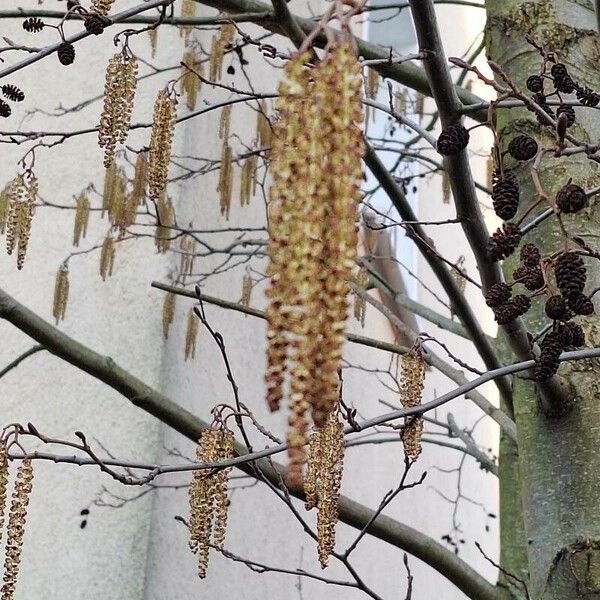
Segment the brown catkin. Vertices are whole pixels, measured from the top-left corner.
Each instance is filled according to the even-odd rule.
[[[113,271],[115,252],[114,238],[110,234],[105,237],[101,248],[100,259],[100,274],[104,282],[107,277],[111,276]]]
[[[332,48],[318,66],[309,71],[303,67],[308,55],[297,56],[285,66],[286,79],[280,85],[277,106],[279,117],[274,127],[272,162],[273,183],[270,190],[269,219],[269,277],[267,320],[267,401],[272,410],[276,409],[284,395],[285,373],[290,375],[287,483],[293,487],[301,485],[309,412],[316,427],[322,427],[337,404],[344,330],[347,316],[349,286],[356,257],[357,235],[356,221],[362,177],[361,158],[363,150],[362,134],[361,69],[349,43],[343,43]]]
[[[114,0],[92,0],[91,7],[92,11],[103,16],[107,16],[110,10]]]
[[[219,180],[217,190],[219,192],[220,208],[221,215],[223,215],[228,221],[231,204],[233,177],[233,172],[232,151],[226,140],[223,144],[222,149],[219,176]]]
[[[182,74],[180,84],[182,93],[185,95],[187,108],[191,111],[195,109],[200,88],[202,83],[198,74],[202,76],[203,66],[194,49],[188,49],[184,54],[182,60]]]
[[[232,106],[231,104],[224,106],[221,110],[220,116],[219,131],[219,138],[226,141],[229,137],[231,120]]]
[[[6,230],[7,221],[9,212],[11,183],[8,183],[0,192],[0,233],[4,234]]]
[[[209,79],[212,81],[217,81],[221,79],[223,62],[225,52],[232,43],[236,32],[235,26],[231,23],[228,23],[221,26],[219,34],[213,37],[210,51],[209,72]]]
[[[184,278],[191,275],[193,272],[195,260],[195,256],[197,249],[197,244],[195,238],[185,233],[180,239],[179,247],[181,251],[180,256],[179,275]],[[189,226],[190,230],[194,225],[190,222]]]
[[[205,470],[194,470],[189,491],[190,515],[189,525],[190,535],[189,546],[193,553],[198,554],[198,574],[200,578],[205,578],[209,560],[209,550],[211,541],[217,549],[223,549],[227,516],[227,482],[232,467],[227,467],[212,475]],[[202,463],[207,462],[213,462],[234,457],[234,441],[233,434],[228,430],[209,428],[202,431],[196,454],[197,461]]]
[[[8,518],[5,553],[3,585],[0,591],[0,600],[13,600],[20,564],[29,498],[32,488],[33,473],[32,462],[30,458],[24,458],[18,468]]]
[[[148,158],[146,152],[138,152],[134,169],[133,186],[131,194],[132,195],[132,199],[138,206],[144,202],[145,198],[147,180]]]
[[[161,89],[158,94],[154,106],[153,120],[148,161],[148,172],[149,198],[156,202],[166,187],[176,116],[176,100],[170,96],[167,90]]]
[[[90,207],[90,202],[86,192],[82,192],[76,199],[76,204],[74,220],[73,237],[73,246],[78,247],[82,238],[85,238],[89,221]]]
[[[2,533],[4,525],[4,517],[6,508],[8,479],[8,465],[6,444],[4,440],[0,438],[0,543],[2,540]]]
[[[245,159],[242,165],[240,181],[240,206],[249,205],[250,200],[255,192],[256,184],[256,176],[258,161],[258,157],[256,154],[252,154]]]
[[[353,310],[355,319],[360,322],[362,327],[364,328],[366,312],[366,301],[360,294],[354,294],[354,305]],[[355,278],[355,283],[362,289],[366,289],[369,281],[369,272],[363,265],[359,270]]]
[[[199,320],[192,309],[188,313],[185,341],[184,353],[186,362],[189,358],[193,359],[195,356]]]
[[[424,385],[425,369],[425,363],[420,355],[415,353],[406,353],[401,358],[401,374],[400,401],[403,407],[407,408],[418,406],[421,402],[422,393]],[[423,426],[423,419],[420,416],[408,418],[402,432],[401,437],[406,456],[413,460],[417,458],[421,452],[421,437]]]
[[[272,127],[267,115],[267,104],[265,100],[261,100],[259,104],[259,108],[257,112],[256,131],[256,135],[258,142],[259,148],[265,150],[270,148],[272,141],[272,134],[273,132]]]
[[[324,426],[316,431],[311,437],[309,444],[308,464],[304,487],[306,498],[306,509],[308,510],[316,506],[318,510],[317,523],[317,535],[319,560],[323,569],[327,566],[329,558],[334,549],[335,541],[335,527],[338,517],[338,503],[343,470],[344,442],[343,426],[334,411],[328,417]]]
[[[104,165],[107,169],[114,161],[115,152],[117,143],[124,143],[129,132],[131,117],[137,84],[137,60],[126,52],[121,52],[114,55],[109,61],[106,71],[105,80],[104,103],[103,111],[100,120],[98,141],[100,147],[104,149]]]
[[[193,18],[196,14],[196,9],[197,3],[193,0],[183,0],[181,4],[181,18]],[[187,40],[194,28],[188,25],[184,25],[179,27],[180,35],[184,37],[186,41]]]
[[[53,314],[57,325],[62,320],[64,320],[68,298],[69,290],[69,279],[68,264],[62,263],[57,272],[55,283],[53,302]]]
[[[167,340],[170,327],[174,319],[175,308],[176,300],[176,294],[171,292],[167,292],[164,297],[163,307],[162,314],[162,326],[163,336],[165,340]]]
[[[252,277],[247,273],[245,273],[242,282],[242,293],[240,303],[242,306],[249,307],[250,303],[251,295],[252,291],[253,283]]]
[[[155,229],[155,245],[159,253],[166,253],[170,247],[173,234],[171,227],[175,224],[175,214],[173,204],[163,191],[157,202],[157,225]]]

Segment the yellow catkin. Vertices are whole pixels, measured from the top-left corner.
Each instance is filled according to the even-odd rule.
[[[396,112],[401,114],[405,112],[407,107],[407,98],[406,93],[404,89],[398,89],[394,94],[394,109]]]
[[[442,172],[442,199],[444,204],[449,204],[451,197],[451,191],[450,180],[447,171],[444,169]]]
[[[11,182],[0,191],[0,233],[3,234],[5,233],[9,211]]]
[[[6,238],[8,255],[12,254],[17,248],[17,267],[20,271],[23,268],[30,234],[35,202],[38,190],[38,181],[33,173],[29,172],[25,175],[18,175],[10,185],[9,193]]]
[[[91,6],[91,10],[101,15],[106,16],[109,12],[115,0],[92,0]]]
[[[423,119],[424,113],[424,103],[425,99],[423,95],[419,93],[418,92],[416,97],[415,104],[415,112],[419,119],[419,121]]]
[[[219,138],[226,141],[229,137],[230,127],[231,121],[232,105],[230,104],[225,106],[221,109],[219,129]]]
[[[172,227],[175,223],[175,214],[173,204],[163,191],[157,202],[157,225],[155,229],[155,245],[159,253],[166,253],[170,248],[173,235]]]
[[[192,235],[184,234],[180,239],[180,249],[181,251],[180,256],[179,275],[184,278],[191,275],[193,272],[195,260],[195,255],[197,248],[196,240]],[[194,226],[190,223],[189,227],[190,229]]]
[[[224,544],[227,516],[227,483],[231,468],[220,469],[216,474],[209,475],[206,470],[194,470],[189,491],[190,515],[189,525],[190,535],[189,545],[192,552],[198,555],[198,574],[200,578],[205,578],[209,560],[209,550],[211,542],[217,549],[222,549]],[[196,454],[197,462],[213,462],[234,457],[234,441],[233,434],[227,430],[209,428],[202,431]]]
[[[0,591],[0,600],[13,600],[18,576],[22,550],[29,497],[32,489],[33,471],[31,459],[25,458],[19,465],[13,491],[8,519],[5,551],[4,572],[3,579],[4,583]]]
[[[365,83],[365,92],[368,98],[372,99],[376,99],[379,87],[379,74],[376,70],[371,68],[367,68],[367,75]]]
[[[416,353],[409,352],[401,357],[401,374],[400,401],[403,407],[407,408],[418,406],[421,402],[425,373],[425,363],[420,355]],[[423,427],[423,419],[418,416],[408,418],[401,434],[405,455],[413,461],[421,454],[421,438]]]
[[[56,276],[53,301],[53,314],[57,325],[62,320],[64,320],[69,292],[69,278],[68,265],[64,263],[59,267]]]
[[[112,276],[115,256],[115,248],[114,239],[111,235],[107,235],[104,240],[101,248],[100,259],[100,274],[104,282],[108,276]]]
[[[175,308],[176,300],[176,294],[169,292],[165,294],[164,298],[162,314],[162,326],[163,336],[165,340],[167,340],[170,327],[174,319]]]
[[[181,4],[181,18],[193,18],[196,14],[196,9],[197,3],[193,0],[183,0]],[[188,25],[184,25],[179,27],[180,34],[187,40],[194,28]]]
[[[134,170],[133,186],[131,194],[132,196],[132,201],[139,205],[144,202],[145,198],[147,179],[147,173],[148,165],[146,152],[139,152],[137,155]]]
[[[213,37],[211,45],[209,65],[209,79],[212,81],[217,81],[221,79],[223,62],[225,52],[232,43],[236,32],[235,26],[231,23],[227,23],[220,27],[219,34]]]
[[[354,303],[353,310],[355,319],[360,322],[362,327],[364,328],[366,312],[366,302],[362,296],[356,294],[354,297]],[[365,267],[361,267],[358,272],[355,279],[355,283],[363,289],[366,289],[369,282],[369,275],[368,271]]]
[[[334,412],[329,415],[324,425],[312,435],[309,444],[309,451],[307,473],[304,483],[304,488],[306,496],[306,510],[316,507],[318,508],[317,527],[318,557],[322,567],[325,568],[335,545],[335,527],[338,517],[338,503],[343,470],[344,446],[343,426]]]
[[[251,199],[255,192],[258,161],[258,157],[256,154],[252,154],[245,159],[242,165],[240,181],[240,191],[239,189],[240,206],[249,205]]]
[[[148,30],[149,40],[150,40],[151,56],[153,58],[155,58],[157,49],[158,39],[158,35],[159,27],[155,27]]]
[[[8,475],[8,464],[6,443],[0,438],[0,543],[2,540],[2,533],[4,525],[4,517],[6,509],[7,497]]]
[[[256,129],[256,135],[258,142],[260,148],[265,150],[270,148],[272,141],[272,128],[267,115],[267,105],[265,100],[261,100],[259,104],[259,108],[257,112]]]
[[[182,60],[182,74],[180,82],[181,90],[186,99],[186,106],[190,111],[195,109],[198,95],[201,85],[201,80],[197,74],[202,75],[203,67],[195,50],[189,48],[184,54]]]
[[[192,309],[188,314],[185,341],[185,345],[184,350],[185,360],[192,359],[195,357],[199,320]]]
[[[219,176],[219,181],[217,189],[219,193],[220,205],[220,212],[228,221],[230,212],[232,194],[233,174],[232,151],[226,140],[223,144],[222,149]]]
[[[100,121],[98,142],[100,147],[104,149],[104,165],[106,169],[113,163],[117,144],[125,143],[129,130],[137,82],[137,59],[125,52],[121,52],[114,55],[109,61],[106,71],[105,80],[104,105]]]
[[[148,161],[148,174],[149,196],[155,203],[166,187],[176,116],[176,100],[170,96],[168,91],[164,89],[159,91],[154,106],[153,120]]]
[[[77,198],[75,212],[73,234],[73,246],[78,247],[81,240],[86,236],[89,219],[90,209],[90,202],[86,192],[82,192]]]
[[[269,199],[269,277],[267,320],[267,403],[272,410],[277,409],[284,394],[285,373],[290,373],[287,483],[293,487],[301,485],[309,412],[316,427],[322,427],[337,404],[339,391],[339,376],[348,306],[349,281],[352,277],[358,239],[356,223],[362,177],[362,79],[361,68],[349,42],[333,46],[318,66],[309,71],[303,67],[308,55],[298,56],[287,63],[277,102],[279,118],[275,125],[271,167],[273,178]]]
[[[249,307],[250,303],[253,286],[253,282],[252,278],[249,273],[245,273],[243,277],[242,284],[242,293],[240,303],[242,306]]]

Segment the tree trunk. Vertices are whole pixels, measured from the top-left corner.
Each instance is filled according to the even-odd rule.
[[[595,359],[561,367],[561,371],[575,387],[577,400],[572,410],[563,418],[548,418],[541,412],[533,383],[519,376],[514,383],[514,410],[518,429],[519,483],[523,512],[529,575],[529,592],[532,600],[561,600],[600,597],[600,407],[598,391],[600,383],[594,372],[600,365]],[[600,89],[599,61],[600,48],[592,2],[584,0],[527,2],[520,0],[488,0],[487,46],[489,57],[501,65],[523,91],[528,75],[539,73],[540,56],[524,39],[528,32],[548,49],[556,51],[574,79],[596,90]],[[541,182],[550,199],[570,177],[585,189],[598,185],[598,165],[578,155],[568,158],[555,158],[550,155],[541,164]],[[524,110],[503,110],[498,113],[497,127],[505,147],[514,134],[530,134],[545,146],[552,147],[554,137],[547,127],[543,132],[532,116]],[[590,208],[564,220],[569,235],[579,235],[596,249],[600,223],[598,201],[592,199]],[[523,240],[536,243],[544,254],[561,249],[564,244],[554,218],[534,230]],[[501,469],[502,518],[512,527],[518,527],[517,508],[505,492],[514,488],[516,468],[503,453],[508,466]],[[570,130],[577,138],[596,143],[599,136],[598,112],[594,109],[576,108],[577,122]],[[518,564],[523,554],[519,548],[517,532],[503,531],[501,555],[504,567],[520,576],[527,570]],[[521,183],[521,210],[525,210],[535,197],[528,164],[518,172]],[[586,346],[600,343],[600,320],[594,316],[577,319],[586,332]],[[545,322],[542,300],[536,300],[526,319],[528,329],[535,334]],[[598,261],[585,260],[588,270],[587,292],[599,285]],[[505,265],[507,280],[515,266],[514,256]],[[546,90],[550,91],[552,84],[546,80]]]

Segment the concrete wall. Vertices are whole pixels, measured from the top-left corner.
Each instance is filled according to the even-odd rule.
[[[187,489],[167,487],[134,499],[141,490],[122,487],[91,468],[37,464],[17,600],[72,598],[173,600],[193,596],[223,598],[242,594],[248,598],[358,598],[362,593],[284,574],[258,574],[213,554],[207,580],[197,580],[195,557],[187,550],[187,530],[173,518],[187,515]],[[161,331],[162,293],[148,287],[153,278],[165,280],[179,260],[176,255],[156,255],[151,238],[119,243],[114,276],[103,284],[97,274],[98,250],[70,258],[71,295],[63,330],[98,351],[105,353],[186,408],[207,419],[214,404],[232,400],[216,344],[202,330],[194,361],[183,362],[183,341],[190,302],[179,297],[171,336],[164,344]],[[132,407],[115,393],[47,353],[39,353],[0,381],[0,423],[31,421],[42,431],[66,438],[79,428],[106,446],[114,455],[127,459],[174,462],[173,449],[191,457],[195,449],[181,436]],[[68,69],[50,57],[10,79],[25,90],[28,99],[3,128],[68,130],[96,123],[101,107],[99,101],[76,113],[56,118],[26,112],[35,108],[50,111],[102,93],[102,73],[113,50],[106,35],[77,45],[78,62]],[[267,490],[235,472],[226,547],[237,555],[271,565],[320,573],[314,543],[305,536],[289,511]],[[4,288],[49,320],[55,271],[71,250],[72,211],[40,207],[35,217],[26,269],[18,273],[11,257],[0,254],[0,271]],[[386,512],[438,539],[452,530],[452,506],[440,494],[452,498],[457,490],[457,474],[442,471],[458,467],[462,454],[428,444],[414,472],[429,471],[425,484],[400,496]],[[259,320],[207,306],[210,323],[223,335],[243,401],[274,431],[284,432],[284,416],[267,414],[264,405],[264,324]],[[102,190],[101,153],[92,134],[37,152],[35,168],[43,199],[66,205],[90,182]],[[461,499],[456,515],[460,553],[490,578],[496,576],[477,552],[472,541],[478,540],[493,557],[496,553],[497,529],[487,513],[496,511],[496,487],[492,475],[483,475],[475,463],[467,457],[460,480],[461,493],[484,504],[485,509]],[[170,188],[180,222],[208,228],[264,226],[264,200],[259,193],[248,208],[234,205],[229,223],[219,215],[216,173],[175,182]],[[348,449],[342,492],[374,508],[398,480],[404,464],[400,443]],[[407,584],[400,551],[367,537],[355,553],[356,566],[368,585],[384,598],[401,597]],[[219,158],[218,113],[209,113],[178,128],[174,153],[181,157]],[[398,404],[397,395],[351,368],[344,371],[346,401],[355,405],[363,417],[386,411],[380,400]],[[447,600],[465,597],[431,569],[413,559],[414,599],[423,600],[435,594]],[[252,47],[244,51],[254,88],[268,92],[277,88],[272,66]],[[240,296],[243,266],[202,283],[206,293],[237,301]],[[418,210],[424,220],[452,214],[451,206],[443,206],[436,182],[420,183]],[[175,68],[181,58],[183,42],[177,33],[161,26],[156,65]],[[146,78],[140,85],[133,122],[149,121],[156,90],[174,74]],[[234,153],[252,142],[256,112],[239,104],[233,110]],[[460,20],[466,27],[452,29],[451,45],[462,46],[483,22],[454,7],[440,12],[446,24]],[[0,323],[0,364],[5,364],[33,343],[9,325]],[[389,355],[349,344],[347,361],[372,369],[388,369]],[[364,332],[355,322],[351,326],[365,335],[387,339],[391,330],[370,307]],[[467,254],[460,234],[432,230],[441,251]],[[24,147],[5,146],[0,161],[4,181],[11,178]],[[459,400],[449,408],[463,427],[473,423],[480,415],[467,400]],[[109,226],[95,214],[81,251],[100,244]],[[429,370],[424,401],[450,388],[450,382]],[[464,360],[476,360],[466,343],[426,328],[451,344]],[[485,444],[495,445],[495,430],[486,420],[476,431]],[[225,99],[228,93],[204,86],[199,103]],[[338,548],[344,548],[357,533],[342,525],[338,526]],[[244,88],[250,85],[235,60],[236,73],[223,81]],[[136,149],[148,143],[149,130],[133,133],[127,143]],[[2,31],[17,42],[27,38],[15,20]],[[210,272],[223,257],[198,259],[196,272]],[[135,53],[148,57],[146,34],[131,42]],[[131,499],[118,509],[93,505],[95,499],[121,504],[112,494]],[[206,237],[216,246],[229,243],[231,232]],[[159,486],[187,485],[187,477],[161,479]],[[427,284],[436,287],[424,264],[414,265]],[[343,570],[332,566],[324,575],[348,580]],[[35,41],[38,46],[55,39],[46,30]],[[252,305],[263,306],[260,285],[253,295]],[[213,31],[199,34],[198,40],[207,48]],[[440,309],[420,287],[419,300]],[[80,511],[85,507],[91,511],[82,530]],[[475,306],[483,304],[474,290],[468,290]],[[37,7],[35,0],[21,0],[22,7]],[[255,435],[256,448],[268,442]],[[275,40],[279,49],[288,47],[282,39]],[[261,30],[243,26],[252,36]],[[75,24],[66,25],[70,32],[79,30]],[[443,421],[445,409],[435,415]],[[201,15],[215,14],[202,8]]]

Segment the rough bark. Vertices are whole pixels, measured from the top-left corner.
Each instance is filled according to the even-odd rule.
[[[576,388],[577,400],[573,410],[561,419],[549,419],[541,413],[534,385],[529,381],[515,378],[514,405],[518,435],[520,487],[530,576],[529,589],[532,600],[558,600],[600,597],[600,451],[600,405],[597,400],[599,384],[592,371],[598,368],[597,360],[560,369]],[[592,2],[579,0],[529,2],[520,0],[488,0],[488,55],[506,70],[516,83],[524,89],[527,76],[539,71],[539,55],[525,42],[525,34],[530,33],[540,42],[558,53],[574,78],[596,90],[600,88],[600,79],[597,68],[600,50]],[[541,181],[550,198],[571,177],[585,189],[598,184],[598,167],[580,156],[567,159],[548,158],[542,163]],[[502,111],[498,116],[499,133],[506,141],[519,132],[532,134],[547,145],[553,138],[542,132],[530,115],[521,111]],[[596,248],[600,215],[597,202],[592,202],[590,208],[565,221],[568,231],[580,235]],[[596,142],[600,131],[596,110],[577,108],[577,123],[572,130],[577,137]],[[563,243],[555,224],[551,218],[542,226],[532,231],[526,241],[534,241],[546,252],[559,249]],[[514,533],[502,535],[502,561],[508,570],[518,568],[522,553]],[[514,517],[515,504],[507,501],[506,491],[514,487],[513,468],[501,469],[503,519]],[[596,345],[600,338],[599,319],[591,318],[579,319],[586,331],[588,345]],[[543,303],[538,301],[526,319],[530,331],[538,331],[542,322]],[[598,268],[588,260],[588,290],[598,285]],[[522,200],[534,198],[527,172],[523,170],[521,177],[523,184]],[[506,270],[508,276],[514,266],[514,261],[507,261]]]

